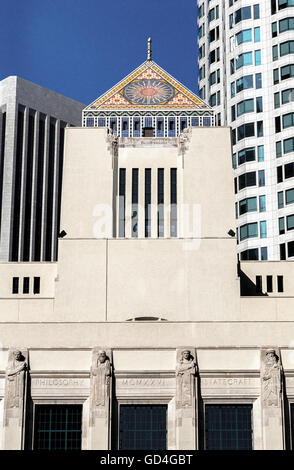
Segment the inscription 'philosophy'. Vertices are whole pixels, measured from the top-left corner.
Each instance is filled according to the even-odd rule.
[[[33,382],[33,386],[38,387],[69,387],[81,387],[85,386],[85,381],[84,379],[64,378],[40,378],[38,379],[34,379]]]

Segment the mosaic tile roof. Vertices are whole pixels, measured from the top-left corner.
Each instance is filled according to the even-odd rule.
[[[211,107],[203,101],[187,88],[165,71],[152,60],[147,60],[140,66],[112,88],[84,109],[87,110],[109,110],[132,109],[186,109],[211,110]]]

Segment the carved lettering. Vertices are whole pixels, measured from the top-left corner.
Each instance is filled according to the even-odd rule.
[[[121,379],[120,384],[121,385],[127,387],[131,387],[129,386],[136,387],[141,387],[145,386],[150,387],[154,387],[152,386],[158,387],[162,386],[162,387],[166,386],[166,382],[164,379],[150,378],[130,378],[126,379]]]
[[[36,379],[32,379],[32,386],[37,388],[38,387],[42,387],[40,388],[47,387],[81,387],[85,386],[85,381],[84,379],[66,378],[40,378]]]
[[[235,387],[254,386],[254,381],[249,377],[231,377],[227,378],[203,378],[201,381],[202,386],[211,387],[215,387],[214,386],[218,387],[222,386],[227,387]]]

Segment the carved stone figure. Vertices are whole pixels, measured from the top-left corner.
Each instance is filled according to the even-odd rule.
[[[27,363],[21,351],[17,350],[11,350],[9,353],[8,365],[6,371],[6,408],[19,408],[23,401],[25,386],[26,373],[27,367]]]
[[[112,129],[108,129],[107,139],[108,145],[108,151],[109,149],[112,153],[112,156],[115,157],[119,156],[118,155],[118,136],[115,136]]]
[[[192,398],[195,394],[195,382],[194,378],[196,374],[197,370],[197,366],[196,362],[191,354],[191,350],[182,350],[178,361],[176,367],[177,389],[177,401],[179,406],[186,407],[192,406]]]
[[[105,351],[103,350],[98,351],[98,356],[96,362],[92,368],[93,385],[94,391],[93,389],[94,405],[97,406],[105,406],[110,395],[110,388],[111,366],[110,361]]]
[[[273,407],[277,407],[280,405],[281,393],[281,372],[282,370],[279,358],[274,349],[268,349],[265,354],[264,364],[262,376],[263,402],[264,406]]]
[[[191,134],[192,130],[191,127],[187,127],[189,128],[185,128],[178,138],[178,145],[179,155],[184,154],[186,151],[188,147],[188,144],[191,138]]]

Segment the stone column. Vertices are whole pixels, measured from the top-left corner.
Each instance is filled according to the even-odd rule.
[[[283,384],[282,379],[282,367],[280,357],[280,353],[278,348],[273,348],[269,349],[261,349],[261,396],[262,414],[263,436],[263,448],[266,450],[280,450],[284,449],[284,413],[283,392],[282,388]]]
[[[189,348],[181,348],[177,349],[176,382],[176,446],[177,450],[198,449],[198,434],[197,430],[198,422],[197,382],[196,375],[198,371],[196,360],[196,352],[195,348],[187,347]]]
[[[108,349],[104,350],[95,347],[92,352],[92,361],[90,381],[90,395],[89,426],[89,449],[96,450],[107,450],[111,448],[111,429],[112,407],[112,351]]]
[[[4,450],[22,450],[24,447],[24,437],[26,413],[27,389],[28,353],[28,350],[10,349],[8,357],[8,365],[6,371],[5,386],[4,409],[4,427],[3,431],[4,435]]]

